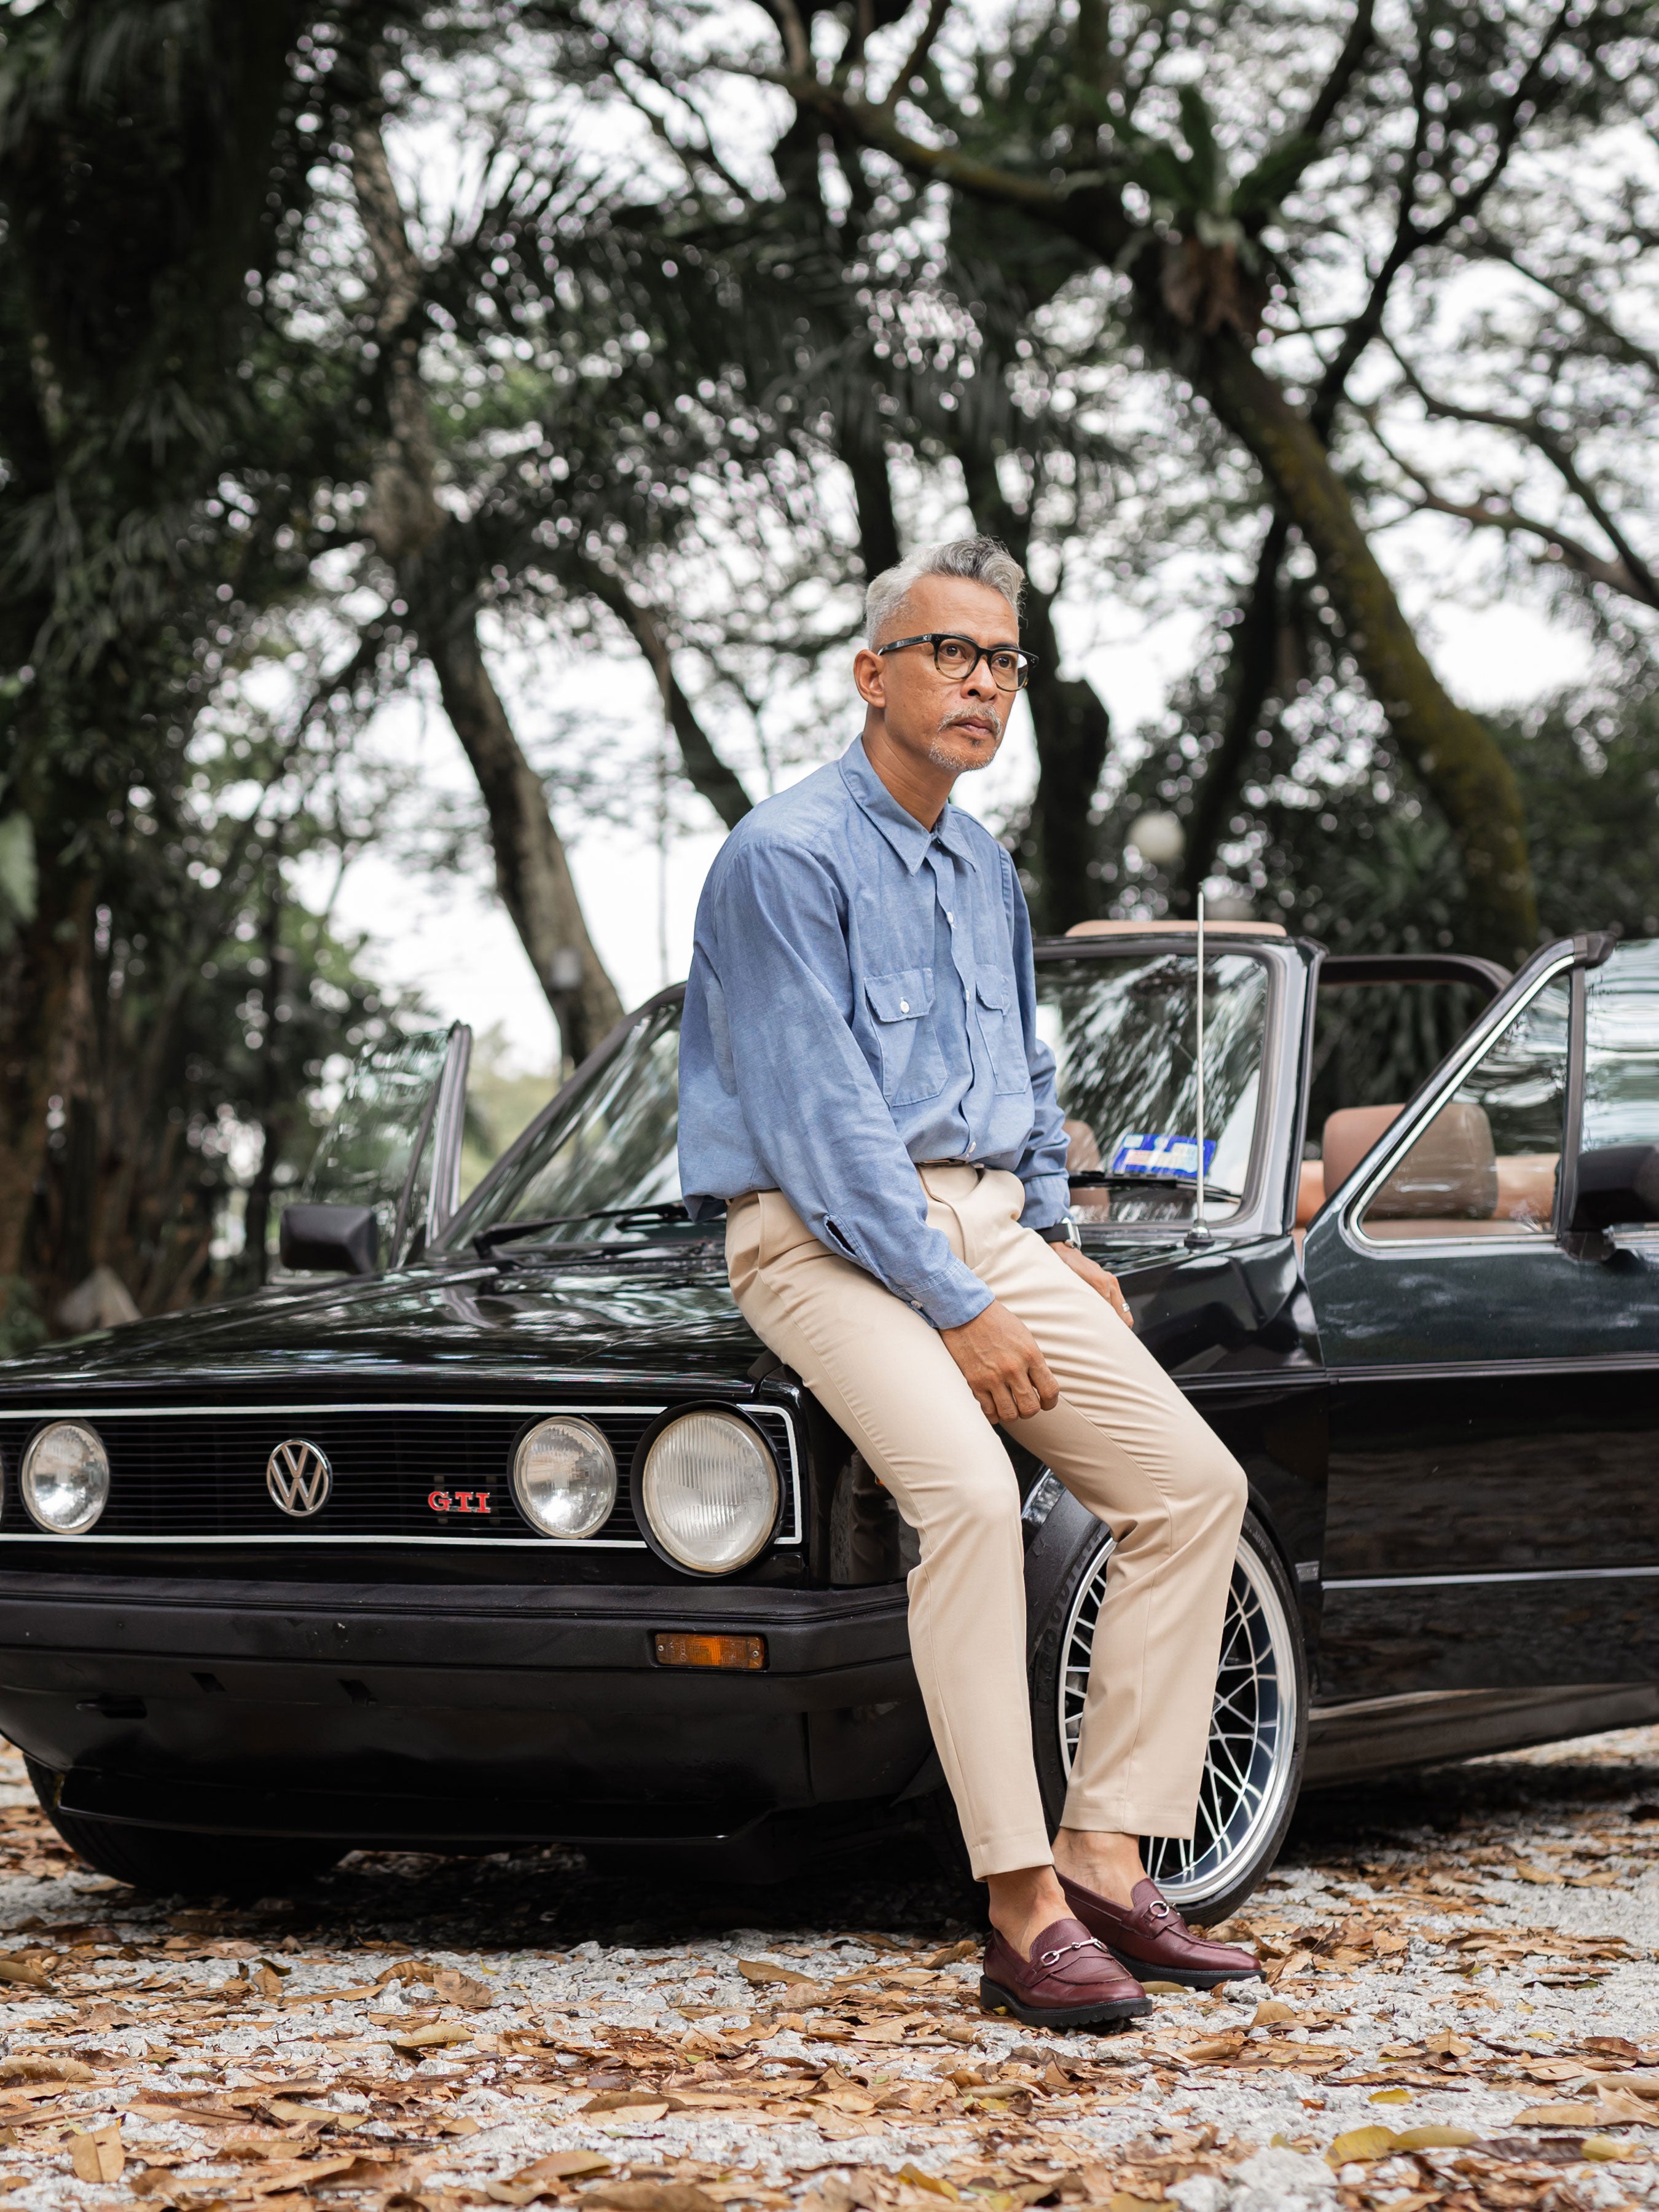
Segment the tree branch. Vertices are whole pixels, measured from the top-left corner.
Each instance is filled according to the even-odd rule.
[[[911,79],[922,70],[948,13],[952,0],[929,0],[927,16],[908,54],[894,77],[884,99],[878,105],[882,112],[890,114]]]
[[[1636,595],[1649,604],[1659,605],[1659,579],[1632,546],[1601,496],[1579,470],[1572,448],[1534,416],[1509,416],[1498,410],[1465,406],[1432,395],[1396,347],[1389,349],[1407,384],[1431,416],[1500,430],[1517,437],[1545,458],[1607,538],[1617,557],[1640,586]]]
[[[673,672],[672,648],[653,612],[636,600],[620,578],[598,562],[580,556],[579,566],[586,588],[611,611],[633,637],[653,669],[666,716],[677,738],[686,775],[701,796],[708,801],[730,830],[750,811],[752,804],[738,776],[718,753]]]
[[[1633,570],[1621,559],[1607,560],[1560,528],[1522,513],[1510,501],[1490,493],[1468,503],[1452,500],[1437,492],[1425,474],[1389,445],[1372,422],[1372,431],[1383,452],[1418,489],[1413,509],[1439,514],[1478,528],[1497,529],[1507,536],[1528,537],[1538,540],[1559,563],[1586,580],[1659,610],[1659,596],[1651,580]]]

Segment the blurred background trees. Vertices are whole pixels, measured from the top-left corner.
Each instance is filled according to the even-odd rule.
[[[260,1279],[272,1198],[299,1170],[343,1053],[404,1018],[331,920],[340,871],[370,848],[440,869],[483,860],[561,1028],[568,1065],[620,1010],[571,880],[565,844],[595,814],[635,818],[671,785],[699,817],[729,827],[778,781],[846,742],[843,667],[866,578],[918,541],[970,526],[1002,536],[1032,574],[1031,781],[1004,824],[1042,927],[1113,913],[1255,912],[1350,948],[1456,945],[1508,960],[1565,927],[1659,931],[1659,695],[1651,453],[1659,360],[1654,0],[1206,5],[677,0],[643,11],[592,0],[235,9],[220,0],[0,0],[0,1275],[18,1341],[100,1267],[146,1311]],[[1477,717],[1443,680],[1408,607],[1451,612],[1499,599],[1582,636],[1588,674],[1574,690]],[[508,661],[636,660],[656,687],[659,724],[539,732],[515,724]],[[404,785],[364,736],[385,702],[415,695],[443,712],[471,767],[477,801],[453,817]],[[1096,672],[1103,641],[1179,617],[1191,663],[1149,726],[1115,724]]]

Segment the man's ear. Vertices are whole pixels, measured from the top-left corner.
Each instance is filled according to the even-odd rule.
[[[886,665],[880,656],[867,647],[861,647],[855,656],[853,671],[855,685],[860,697],[867,706],[884,710]]]

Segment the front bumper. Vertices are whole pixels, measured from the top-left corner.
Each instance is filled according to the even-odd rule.
[[[348,1845],[477,1850],[539,1841],[688,1853],[763,1872],[772,1842],[808,1814],[813,1832],[860,1825],[904,1792],[929,1760],[928,1730],[909,1657],[903,1584],[831,1592],[720,1588],[490,1588],[217,1582],[0,1573],[0,1731],[61,1780],[63,1810],[140,1826],[246,1836],[327,1838]],[[670,1668],[654,1663],[653,1632],[675,1629],[764,1635],[769,1664],[754,1674]]]

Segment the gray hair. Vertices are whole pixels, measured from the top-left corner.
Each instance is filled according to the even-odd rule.
[[[1025,579],[1024,571],[1000,541],[982,535],[941,542],[918,550],[903,561],[878,574],[868,586],[866,597],[866,641],[873,647],[898,616],[914,585],[926,576],[937,575],[986,584],[1006,599],[1018,623]]]

